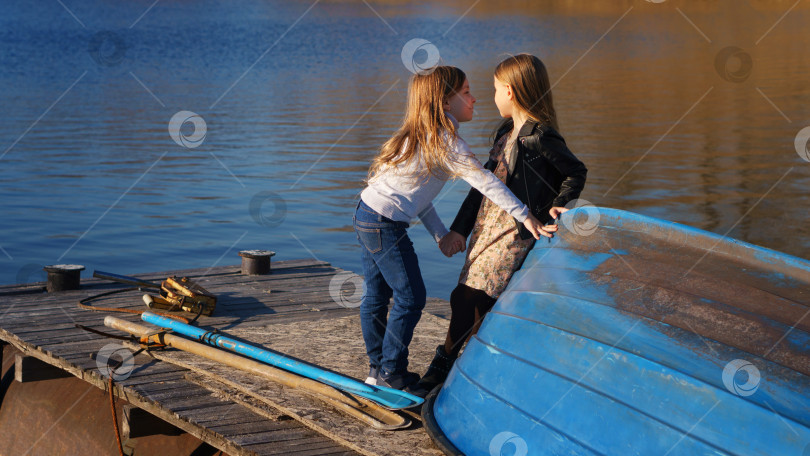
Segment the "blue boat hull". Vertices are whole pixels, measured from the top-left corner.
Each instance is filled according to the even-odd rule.
[[[564,213],[564,226],[552,242],[538,242],[456,364],[431,407],[438,430],[463,454],[472,455],[786,455],[807,456],[810,451],[810,262],[689,227],[613,209],[589,208]],[[595,215],[599,225],[586,226]]]

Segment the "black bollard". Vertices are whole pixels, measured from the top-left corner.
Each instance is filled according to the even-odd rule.
[[[46,288],[47,292],[54,292],[78,289],[80,288],[80,272],[86,268],[81,265],[60,264],[58,265],[50,265],[43,268],[47,273],[47,283]]]
[[[239,256],[242,257],[241,274],[246,275],[262,275],[270,273],[271,269],[271,262],[270,258],[275,255],[276,252],[264,250],[245,250],[239,252]]]

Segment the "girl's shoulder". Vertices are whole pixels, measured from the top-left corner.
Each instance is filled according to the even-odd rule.
[[[564,137],[555,129],[551,126],[543,123],[534,123],[533,127],[531,128],[530,133],[526,135],[531,140],[531,144],[539,146],[550,143],[561,142],[564,146],[565,142]]]
[[[532,160],[541,156],[545,156],[548,158],[554,157],[567,156],[572,154],[568,147],[564,138],[558,131],[549,125],[537,123],[531,131],[532,132],[521,139],[521,145],[525,148],[528,160]]]

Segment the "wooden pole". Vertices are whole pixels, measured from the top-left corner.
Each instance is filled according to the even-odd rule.
[[[228,352],[177,336],[163,333],[149,335],[154,332],[151,328],[110,316],[106,316],[104,325],[141,337],[148,336],[150,342],[156,342],[198,355],[229,366],[250,372],[286,386],[297,389],[329,404],[349,415],[377,429],[390,430],[406,428],[411,424],[410,419],[392,411],[386,409],[372,401],[343,392],[313,380]]]

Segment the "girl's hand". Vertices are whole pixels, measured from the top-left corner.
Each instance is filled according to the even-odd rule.
[[[562,207],[553,207],[549,210],[549,214],[553,217],[552,218],[556,220],[559,216],[561,214],[569,210],[568,208]]]
[[[460,251],[466,251],[466,238],[460,234],[454,231],[451,231],[439,241],[439,247],[443,254],[449,258]]]
[[[534,214],[529,213],[528,217],[523,223],[525,227],[529,230],[536,239],[540,239],[541,235],[549,238],[553,238],[553,233],[557,231],[557,225],[548,225],[544,226],[532,215]]]

